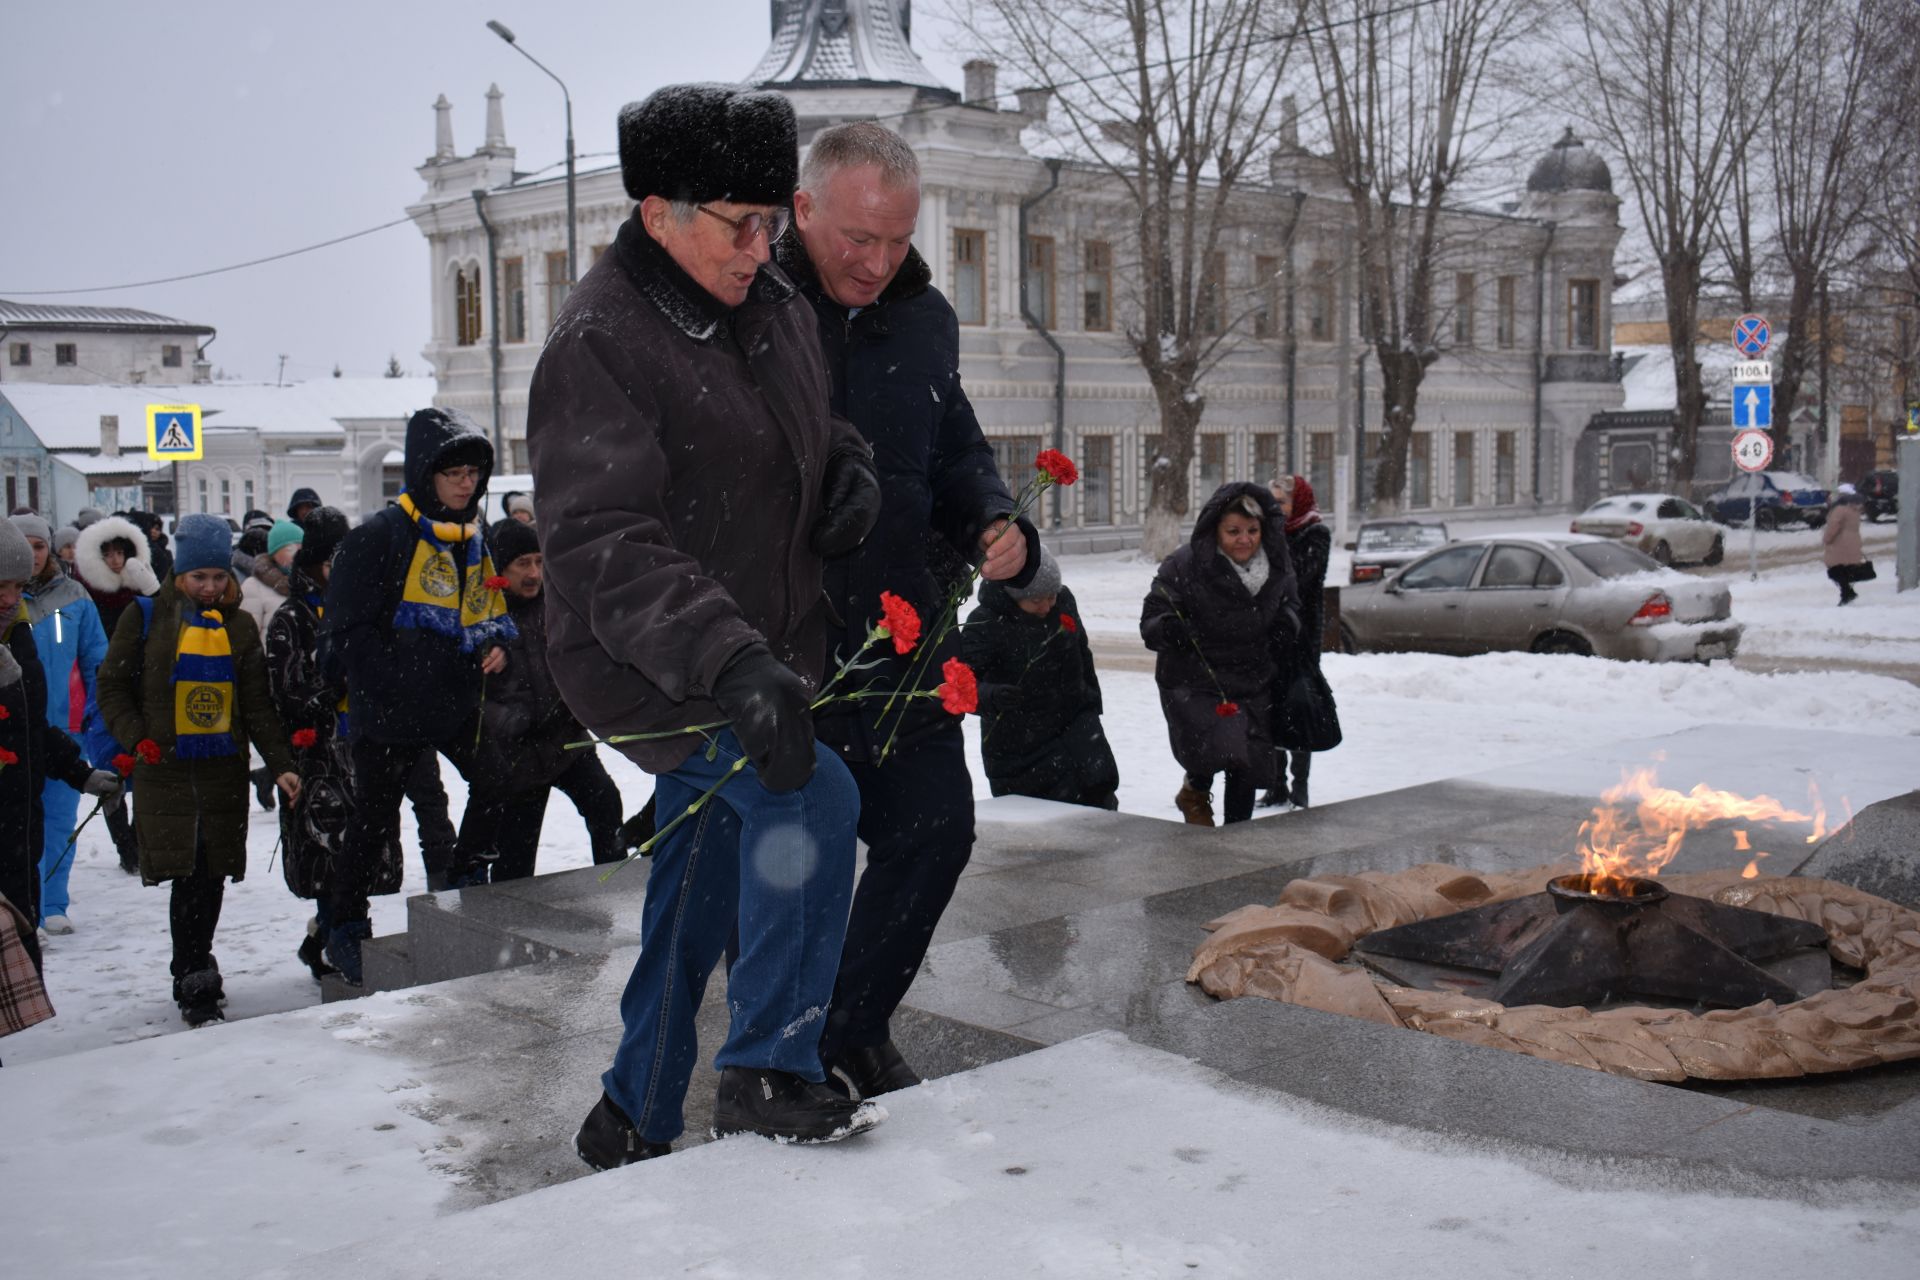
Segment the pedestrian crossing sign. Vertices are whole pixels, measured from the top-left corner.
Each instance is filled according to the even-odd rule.
[[[197,405],[147,405],[147,451],[153,460],[163,462],[200,460],[203,455],[203,441],[201,431],[201,408]]]

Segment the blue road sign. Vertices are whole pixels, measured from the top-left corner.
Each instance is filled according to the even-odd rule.
[[[1733,393],[1733,424],[1736,429],[1746,429],[1771,430],[1771,384],[1736,386]]]
[[[1759,357],[1770,345],[1771,335],[1769,323],[1762,317],[1754,314],[1742,315],[1735,323],[1733,330],[1733,345],[1750,359]]]

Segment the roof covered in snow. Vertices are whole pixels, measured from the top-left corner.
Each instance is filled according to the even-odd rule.
[[[131,308],[33,304],[0,299],[0,328],[17,328],[110,331],[140,331],[212,335],[216,331],[212,327]]]
[[[1624,373],[1620,382],[1625,396],[1619,412],[1673,410],[1678,402],[1672,350],[1666,345],[1616,344],[1613,351],[1623,358]],[[1709,402],[1725,403],[1729,400],[1733,365],[1739,357],[1729,344],[1702,342],[1695,347],[1695,355],[1702,367],[1702,377]]]
[[[0,392],[46,447],[52,450],[98,449],[102,415],[118,415],[122,447],[143,448],[147,405],[189,403],[201,405],[203,425],[209,431],[245,428],[272,435],[323,437],[342,435],[341,421],[402,419],[431,404],[437,385],[433,378],[325,378],[283,385],[219,382],[181,386],[112,384],[94,385],[0,383]]]
[[[164,469],[170,464],[152,461],[147,455],[137,440],[131,450],[124,448],[118,456],[110,457],[94,453],[57,453],[53,455],[55,460],[81,474],[90,477],[117,475],[141,475]]]

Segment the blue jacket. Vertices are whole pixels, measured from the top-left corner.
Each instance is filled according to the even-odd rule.
[[[107,651],[107,639],[97,610],[87,590],[75,580],[56,570],[48,582],[27,584],[24,598],[36,645],[47,680],[47,722],[63,731],[70,727],[70,674],[77,662],[89,705],[92,701],[96,672]]]

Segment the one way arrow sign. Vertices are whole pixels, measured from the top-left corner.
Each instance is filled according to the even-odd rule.
[[[1733,424],[1736,429],[1771,430],[1771,385],[1742,385],[1734,389]]]

